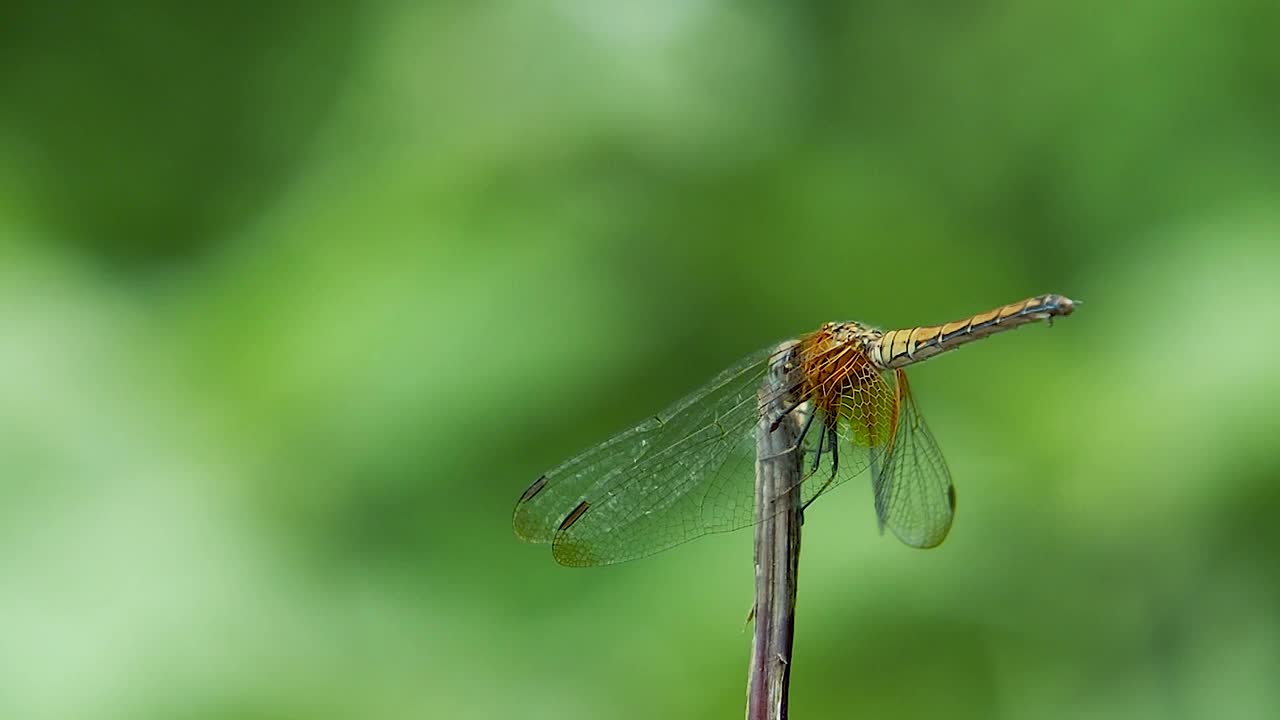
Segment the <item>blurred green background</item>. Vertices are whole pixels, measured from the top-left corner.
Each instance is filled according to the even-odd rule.
[[[851,482],[807,513],[791,709],[798,718],[1268,718],[1280,709],[1280,583],[1276,429],[1280,248],[1280,6],[1274,2],[729,3],[715,0],[305,3],[284,1],[202,5],[10,3],[0,12],[0,718],[740,718],[744,699],[752,577],[750,531],[715,536],[639,562],[588,571],[557,567],[546,547],[519,544],[509,528],[513,501],[547,467],[666,405],[748,352],[838,318],[890,326],[942,322],[1037,293],[1059,292],[1087,301],[1074,317],[989,340],[914,369],[912,383],[959,486],[957,525],[941,549],[921,553],[877,534],[869,491]]]

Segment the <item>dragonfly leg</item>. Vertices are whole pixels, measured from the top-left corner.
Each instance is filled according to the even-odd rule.
[[[796,444],[782,451],[762,459],[768,460],[783,456],[799,450],[803,451],[804,442],[817,414],[816,412],[811,410],[808,415],[797,438]],[[802,478],[802,482],[816,472],[820,464],[824,441],[828,434],[825,430],[820,432],[818,446],[812,464],[811,470]],[[805,403],[801,402],[794,405],[780,416],[778,420],[771,424],[770,432],[789,414]],[[832,444],[834,444],[834,430],[831,434]]]
[[[836,428],[833,426],[828,429],[828,443],[832,459],[831,478],[834,479],[838,468],[838,445],[836,432]],[[831,480],[827,480],[829,485]]]
[[[761,459],[768,460],[775,459],[789,454],[795,452],[803,447],[804,439],[808,432],[812,424],[815,414],[810,413],[803,426],[795,444],[779,452]],[[786,418],[786,413],[782,417]]]
[[[812,497],[801,506],[801,513],[819,497],[832,483],[836,476],[838,468],[838,445],[835,428],[833,427],[823,434],[829,436],[829,441],[832,469],[829,477]],[[814,472],[817,468],[816,462],[814,466]]]
[[[819,440],[814,458],[811,467],[810,474],[815,473],[820,465],[824,442],[827,436],[827,432],[819,432]]]
[[[774,432],[784,419],[808,400],[802,398],[793,403],[774,420],[770,423],[770,432]],[[799,388],[793,388],[792,392],[796,391]],[[810,421],[812,418],[812,414],[810,414]],[[807,430],[808,423],[805,425]]]
[[[811,426],[816,415],[816,412],[810,412],[798,436],[797,442],[797,446],[802,447],[803,445],[804,439]]]

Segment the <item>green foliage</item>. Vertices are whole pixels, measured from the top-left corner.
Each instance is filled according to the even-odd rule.
[[[1280,703],[1280,636],[1275,426],[1280,163],[1275,2],[799,4],[521,2],[219,5],[13,8],[0,23],[0,631],[0,717],[736,718],[744,705],[751,575],[749,532],[711,537],[641,562],[591,571],[566,570],[510,532],[511,506],[545,468],[663,407],[748,352],[835,319],[891,326],[941,322],[1045,291],[1087,301],[1073,317],[984,341],[911,370],[912,388],[950,463],[960,497],[954,529],[940,549],[920,553],[878,535],[868,486],[849,482],[808,511],[792,692],[795,717],[1068,718],[1260,717]]]

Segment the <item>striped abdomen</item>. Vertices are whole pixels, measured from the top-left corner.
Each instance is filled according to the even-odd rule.
[[[887,331],[868,349],[872,361],[881,368],[897,368],[921,361],[969,342],[1033,322],[1071,314],[1074,308],[1073,302],[1065,296],[1050,294],[1032,298],[1007,305],[961,320],[939,325]]]

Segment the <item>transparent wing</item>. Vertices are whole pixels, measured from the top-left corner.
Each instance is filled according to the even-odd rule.
[[[955,493],[949,471],[937,444],[919,412],[903,371],[895,370],[894,375],[900,401],[901,412],[887,460],[880,472],[873,476],[875,506],[881,529],[887,526],[905,544],[919,548],[934,548],[945,539],[951,526],[955,507]]]
[[[759,410],[758,388],[775,348],[756,352],[713,379],[710,383],[656,416],[571,459],[545,474],[525,491],[515,509],[513,523],[517,535],[530,542],[551,542],[556,561],[575,566],[608,564],[643,557],[708,533],[732,530],[752,524],[754,504],[754,430]]]

